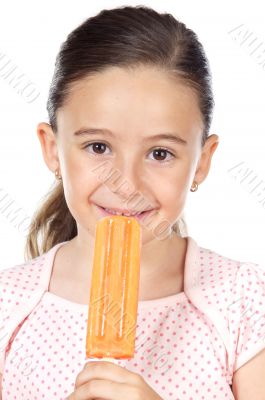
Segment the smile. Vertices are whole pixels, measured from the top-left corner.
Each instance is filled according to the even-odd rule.
[[[96,206],[102,214],[106,216],[113,215],[119,215],[131,217],[134,217],[138,219],[141,219],[146,216],[150,214],[154,209],[143,211],[137,211],[117,210],[101,207],[103,206],[96,205]]]

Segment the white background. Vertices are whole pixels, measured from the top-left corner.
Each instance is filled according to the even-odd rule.
[[[244,2],[178,1],[129,1],[125,3],[118,1],[97,1],[95,6],[90,1],[59,2],[48,0],[44,1],[7,1],[1,6],[0,19],[0,54],[5,54],[34,84],[40,95],[34,102],[29,103],[0,75],[1,138],[0,145],[0,198],[5,194],[19,211],[29,219],[53,183],[54,177],[44,162],[36,132],[38,122],[47,121],[46,102],[55,60],[60,44],[65,40],[68,33],[87,18],[98,13],[101,9],[127,5],[148,5],[161,12],[169,12],[196,32],[205,49],[213,75],[213,88],[216,103],[211,131],[219,136],[220,142],[214,157],[209,175],[196,192],[189,194],[185,214],[188,225],[188,233],[201,245],[226,256],[240,260],[257,262],[265,266],[264,232],[265,220],[265,199],[265,182],[264,154],[265,148],[264,103],[265,91],[265,27],[261,3],[253,1]],[[2,209],[0,200],[0,269],[23,263],[26,230],[20,231]],[[256,185],[240,181],[248,168],[255,183],[260,183],[259,188],[250,193]],[[245,44],[241,44],[244,34],[249,31],[250,39]],[[242,170],[235,173],[235,166],[242,162]],[[242,24],[241,37],[236,27]],[[251,55],[259,43],[261,47]],[[251,38],[256,41],[251,46]]]

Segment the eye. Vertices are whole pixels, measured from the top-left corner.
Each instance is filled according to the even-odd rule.
[[[175,158],[175,155],[166,149],[164,148],[159,148],[152,150],[152,152],[150,153],[155,153],[155,156],[159,158],[158,159],[157,161],[166,162],[170,161],[173,158]],[[170,154],[172,157],[171,159],[167,160],[164,159],[164,157],[166,154]],[[161,159],[162,156],[162,161]]]
[[[102,142],[94,142],[89,144],[88,144],[83,148],[89,148],[91,145],[94,153],[95,152],[96,155],[104,155],[105,148],[108,146],[104,143]]]

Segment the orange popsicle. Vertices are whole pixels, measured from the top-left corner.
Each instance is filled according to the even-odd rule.
[[[141,227],[138,221],[134,217],[118,216],[107,216],[98,221],[96,228],[96,233],[92,274],[86,343],[86,358],[96,357],[101,358],[133,358],[135,349],[135,340],[137,320],[138,298],[140,271],[141,231]]]

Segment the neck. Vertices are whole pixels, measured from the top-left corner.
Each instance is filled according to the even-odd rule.
[[[179,237],[174,231],[169,238],[162,240],[153,239],[148,242],[143,244],[141,250],[141,264],[140,277],[139,300],[148,300],[148,294],[152,296],[155,292],[156,298],[165,297],[183,291],[183,284],[184,268],[187,245],[187,239]],[[93,263],[93,258],[94,241],[92,237],[82,240],[81,236],[77,236],[64,246],[63,266],[64,272],[76,282],[80,282],[84,287],[84,291],[89,289],[91,277],[91,271]],[[152,290],[150,294],[150,287]]]

